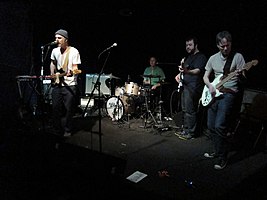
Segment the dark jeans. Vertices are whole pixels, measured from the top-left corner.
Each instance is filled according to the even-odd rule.
[[[186,88],[184,88],[181,95],[181,106],[183,114],[183,126],[185,132],[191,134],[192,136],[196,136],[196,131],[198,115],[198,110],[199,102],[201,95],[200,93],[196,93],[195,91],[190,90]]]
[[[61,87],[55,86],[57,87],[53,88],[52,95],[53,119],[53,122],[55,130],[58,134],[64,134],[64,132],[71,132],[73,128],[73,116],[75,112],[76,108],[76,102],[77,87],[75,86],[67,86]]]
[[[219,97],[210,105],[208,109],[207,124],[209,131],[210,131],[216,155],[220,158],[225,159],[227,158],[228,150],[227,134],[230,122],[228,121],[231,119],[231,115],[233,110],[236,96],[236,94],[229,93],[225,93]]]

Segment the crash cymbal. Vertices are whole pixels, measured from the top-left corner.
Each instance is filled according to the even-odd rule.
[[[148,78],[160,78],[162,76],[158,75],[141,75],[141,77],[142,77],[145,78],[143,77]]]
[[[112,78],[116,79],[120,79],[120,78],[115,76],[111,74],[110,75],[111,80]]]

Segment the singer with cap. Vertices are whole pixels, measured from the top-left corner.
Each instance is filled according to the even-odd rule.
[[[78,75],[82,71],[77,68],[81,64],[80,53],[76,48],[69,45],[69,36],[67,30],[60,29],[55,32],[55,43],[58,46],[52,50],[51,55],[50,71],[52,79],[52,84],[53,88],[52,93],[53,122],[54,133],[60,136],[68,137],[71,136],[73,129],[73,116],[75,112],[77,104],[76,103],[78,89],[77,85],[78,85],[77,79]]]

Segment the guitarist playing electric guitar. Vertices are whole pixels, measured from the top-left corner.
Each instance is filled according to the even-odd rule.
[[[79,74],[83,71],[77,69],[73,70],[74,71],[70,70],[69,73],[64,72],[64,71],[61,67],[56,73],[50,76],[52,80],[51,82],[52,86],[54,86],[64,84],[64,76],[68,77],[72,77],[74,75]]]
[[[209,158],[216,158],[214,165],[214,169],[221,170],[225,168],[227,164],[229,148],[229,144],[227,138],[227,133],[231,130],[232,121],[236,120],[235,117],[240,110],[237,104],[240,96],[240,79],[246,65],[243,55],[241,53],[232,51],[232,38],[231,34],[227,31],[221,31],[216,36],[216,44],[218,48],[218,52],[210,56],[207,63],[205,67],[205,73],[203,77],[204,82],[208,90],[212,97],[214,97],[212,101],[207,108],[207,127],[212,138],[213,146],[212,151],[204,153],[204,157]],[[221,76],[230,77],[229,80],[223,83],[220,88],[221,95],[216,98],[217,86],[212,85],[212,77],[213,73],[215,78],[215,79]]]
[[[81,71],[78,69],[78,65],[81,64],[81,61],[79,52],[76,48],[69,45],[68,31],[60,29],[55,32],[55,42],[57,43],[57,47],[52,50],[50,58],[51,60],[50,67],[50,71],[51,77],[55,78],[55,83],[52,92],[53,124],[53,133],[59,136],[69,137],[72,133],[73,129],[73,117],[75,113],[78,101],[78,80],[77,82],[78,75]]]
[[[185,44],[187,55],[187,57],[181,60],[181,64],[182,65],[178,66],[179,70],[179,75],[175,76],[175,80],[179,83],[178,88],[178,92],[181,92],[180,98],[181,106],[183,117],[183,128],[182,132],[177,132],[176,135],[181,139],[186,140],[191,139],[197,136],[197,117],[199,100],[201,96],[202,89],[204,84],[203,79],[204,68],[207,60],[205,55],[199,51],[198,46],[198,42],[196,37],[191,36],[186,39]]]

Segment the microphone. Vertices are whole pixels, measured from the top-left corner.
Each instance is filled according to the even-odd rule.
[[[53,41],[53,42],[48,43],[42,46],[41,48],[43,48],[47,46],[50,46],[58,44],[58,42],[57,41]]]
[[[110,47],[107,48],[103,51],[106,51],[112,48],[117,46],[117,43],[113,43]]]
[[[117,46],[117,43],[113,43],[112,45],[104,50],[98,55],[98,60],[102,54],[107,51],[111,49],[112,48]]]

